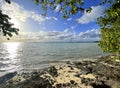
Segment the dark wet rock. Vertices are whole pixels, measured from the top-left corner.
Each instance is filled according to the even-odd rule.
[[[75,83],[61,83],[57,84],[52,88],[79,88],[75,86],[77,86],[77,83],[73,82]]]
[[[69,65],[67,66],[72,70],[74,70],[74,67]]]
[[[33,88],[52,88],[52,84],[49,83],[49,81],[42,78],[41,79],[37,81],[32,83],[33,84]],[[32,85],[31,84],[31,86],[32,86]]]
[[[35,79],[32,78],[21,83],[16,86],[19,86],[15,88],[20,88],[18,87],[23,88],[29,88],[27,87],[34,88],[52,88],[52,84],[49,82],[50,81],[43,78],[39,77]]]
[[[68,74],[74,71],[74,67],[80,69],[80,72],[76,73],[77,74],[73,75],[81,79],[81,83],[87,86],[92,86],[94,88],[120,88],[120,62],[117,62],[113,60],[104,58],[99,59],[94,61],[89,61],[73,62],[67,62],[68,66],[69,67],[71,71],[68,72]],[[79,84],[75,82],[74,79],[70,80],[70,82],[68,83],[57,84],[53,87],[54,82],[55,84],[55,80],[51,79],[50,77],[46,77],[42,78],[40,75],[46,74],[48,73],[54,78],[58,76],[59,75],[58,72],[59,69],[56,69],[55,66],[53,66],[46,69],[44,69],[39,72],[35,71],[30,73],[23,73],[19,75],[18,74],[18,79],[16,81],[14,80],[8,80],[13,77],[17,74],[10,74],[3,77],[4,81],[4,82],[3,85],[0,85],[0,88],[80,88],[76,86]],[[95,75],[95,78],[93,79],[81,77],[80,75],[84,75],[89,73]],[[24,81],[20,78],[19,77],[21,77],[25,79]],[[9,79],[5,80],[4,77],[6,78],[7,77]],[[61,71],[63,68],[64,67],[60,67]],[[0,79],[0,82],[3,81],[3,80]]]
[[[74,80],[70,80],[70,83],[73,84],[76,82]]]
[[[61,66],[59,69],[63,69]]]
[[[82,84],[86,84],[87,85],[89,81],[87,81],[89,80],[85,78],[81,78],[81,82]]]
[[[92,73],[93,71],[92,67],[95,65],[95,62],[91,61],[85,61],[81,62],[75,62],[75,67],[79,68],[80,69],[85,73],[88,74],[88,73]]]
[[[90,85],[94,88],[111,88],[109,85],[105,84],[105,82],[99,79],[93,79],[85,78],[81,78],[81,82],[87,86]]]
[[[77,73],[73,76],[77,77],[81,77],[79,76],[82,75],[82,73]]]
[[[56,70],[55,66],[54,66],[50,67],[51,68],[47,71],[54,77],[57,77],[58,75],[57,68]]]
[[[92,73],[93,71],[92,67],[88,67],[88,73]]]
[[[62,84],[56,84],[56,86],[57,88],[61,88],[62,86]]]
[[[37,75],[31,77],[31,80],[35,80],[39,78],[40,77],[38,73]]]
[[[64,83],[63,82],[62,86],[65,87],[68,85]]]
[[[97,66],[93,67],[93,70],[95,74],[101,76],[99,77],[104,77],[105,75],[106,79],[109,78],[107,79],[111,78],[115,80],[116,80],[120,81],[120,73],[119,75],[120,71],[120,68],[117,68],[111,67],[107,65],[101,64],[103,63],[99,63]]]
[[[77,62],[79,63],[75,63],[76,67],[80,69],[82,69],[82,71],[94,74],[96,75],[96,79],[98,79],[98,81],[95,80],[96,82],[88,80],[89,79],[82,78],[82,79],[81,81],[87,85],[92,83],[94,88],[110,88],[111,86],[115,86],[112,88],[119,88],[118,86],[120,86],[120,85],[117,85],[120,83],[116,84],[118,83],[116,82],[120,82],[120,73],[119,75],[120,71],[120,62],[115,62],[117,61],[113,60],[106,58],[108,59],[104,58],[100,58],[102,59],[99,59],[94,62],[86,62],[86,61],[81,63]],[[108,81],[111,80],[111,82]],[[84,72],[83,74],[85,74]],[[106,83],[103,83],[104,82]]]
[[[91,84],[93,88],[112,88],[110,86],[103,84],[98,84],[94,83],[92,84]]]
[[[67,86],[70,86],[72,84],[68,83],[67,82]]]
[[[66,64],[73,65],[74,63],[70,61],[67,61]]]
[[[39,72],[36,71],[32,72],[32,75],[37,75],[38,73]]]
[[[6,81],[14,77],[17,73],[18,72],[12,72],[14,73],[9,73],[1,77],[0,78],[0,84],[1,84]]]

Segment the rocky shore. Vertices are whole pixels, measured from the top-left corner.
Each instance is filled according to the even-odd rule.
[[[109,59],[109,56],[105,57],[103,57],[98,59],[92,60],[88,60],[69,62],[71,61],[66,62],[65,64],[53,66],[39,71],[35,71],[30,73],[25,73],[17,74],[16,72],[8,74],[0,78],[0,88],[120,88],[120,60],[117,60]]]

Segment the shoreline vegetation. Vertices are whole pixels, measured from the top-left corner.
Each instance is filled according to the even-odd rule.
[[[0,78],[0,88],[120,88],[120,60],[108,59],[111,57],[109,56],[103,56],[105,57],[100,57],[99,59],[76,61],[67,61],[63,64],[61,65],[57,65],[46,68],[38,71],[34,71],[29,73],[19,73],[15,72],[7,74],[1,77]]]

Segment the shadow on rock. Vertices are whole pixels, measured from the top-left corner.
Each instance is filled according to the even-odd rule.
[[[104,84],[100,85],[95,84],[97,83],[92,83],[94,84],[91,84],[93,88],[112,88],[109,86]]]

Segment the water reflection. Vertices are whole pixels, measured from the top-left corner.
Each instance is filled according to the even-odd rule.
[[[3,47],[5,52],[3,54],[5,55],[4,59],[5,60],[1,62],[4,64],[5,64],[5,66],[0,68],[1,72],[2,70],[7,72],[11,72],[15,71],[18,67],[19,58],[18,57],[19,55],[18,54],[20,46],[20,43],[18,42],[6,42],[8,43],[3,43]]]
[[[6,56],[11,59],[15,59],[17,57],[18,53],[18,51],[20,44],[19,42],[11,42],[7,43],[4,43],[4,45],[6,49],[8,55]]]

